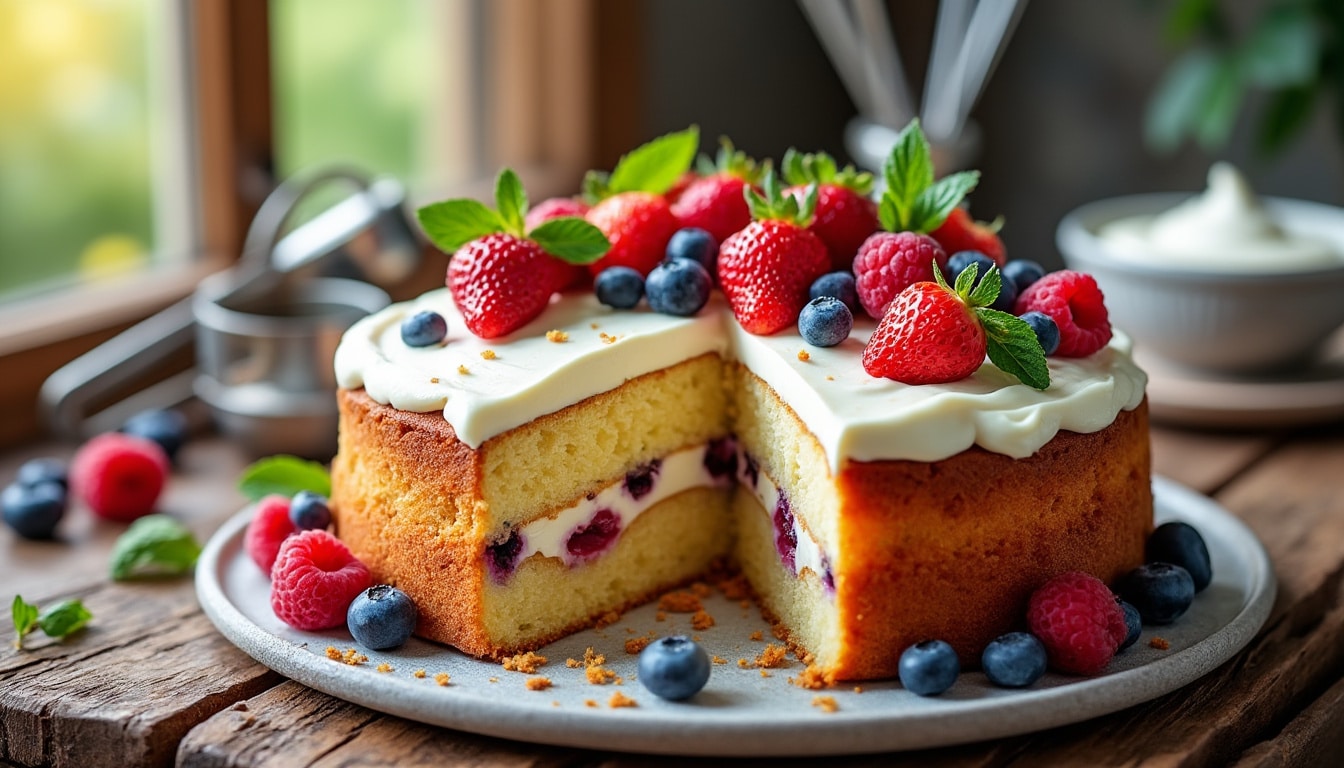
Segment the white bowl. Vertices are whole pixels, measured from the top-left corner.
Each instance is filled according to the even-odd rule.
[[[1104,294],[1112,323],[1133,337],[1138,350],[1183,367],[1227,374],[1274,373],[1305,365],[1315,357],[1331,333],[1344,324],[1344,257],[1337,266],[1296,272],[1231,270],[1223,272],[1142,263],[1114,254],[1097,234],[1103,225],[1120,219],[1165,212],[1191,195],[1154,193],[1112,198],[1084,205],[1063,217],[1056,231],[1057,244],[1069,268],[1093,274]],[[1311,202],[1278,198],[1263,198],[1264,205],[1287,232],[1326,240],[1344,255],[1344,209]]]

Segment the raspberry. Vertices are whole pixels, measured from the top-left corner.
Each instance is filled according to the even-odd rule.
[[[71,488],[99,517],[120,522],[129,522],[152,512],[166,481],[169,471],[169,460],[162,447],[148,439],[117,433],[107,433],[93,438],[81,447],[72,461],[70,475]]]
[[[1050,579],[1030,597],[1027,616],[1029,630],[1045,645],[1050,666],[1060,672],[1083,675],[1095,675],[1104,669],[1128,634],[1124,613],[1112,592],[1097,578],[1079,571],[1070,571]]]
[[[348,607],[358,594],[370,586],[371,576],[366,566],[354,557],[345,545],[328,532],[321,530],[302,531],[283,541],[271,572],[272,585],[271,606],[277,617],[296,629],[312,631],[334,628],[345,624]]]
[[[881,320],[891,302],[906,288],[914,283],[934,280],[932,264],[936,261],[940,270],[946,266],[947,257],[941,246],[929,236],[911,232],[888,233],[880,232],[868,238],[859,249],[853,263],[856,280],[856,288],[862,308],[874,319]]]
[[[247,529],[245,537],[245,547],[251,558],[266,574],[270,574],[280,548],[284,540],[297,531],[289,516],[290,503],[288,499],[279,495],[272,495],[264,498],[258,503],[253,519]]]
[[[1039,311],[1051,317],[1058,327],[1060,336],[1059,346],[1055,353],[1059,357],[1085,357],[1098,351],[1110,341],[1112,332],[1102,292],[1091,275],[1069,270],[1061,270],[1046,275],[1031,285],[1018,297],[1013,313],[1020,315],[1032,311]]]

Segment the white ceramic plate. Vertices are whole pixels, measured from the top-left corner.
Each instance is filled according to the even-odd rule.
[[[874,752],[944,746],[1037,731],[1114,712],[1180,688],[1217,667],[1246,645],[1264,623],[1274,599],[1275,583],[1268,555],[1249,529],[1209,499],[1163,478],[1154,478],[1158,522],[1181,519],[1200,529],[1212,552],[1214,580],[1176,625],[1146,629],[1138,643],[1115,658],[1105,674],[1091,679],[1049,674],[1026,691],[995,688],[978,672],[966,673],[941,697],[920,698],[889,681],[811,691],[787,683],[803,667],[795,660],[763,677],[758,669],[739,668],[738,659],[754,659],[772,638],[755,607],[745,608],[716,594],[704,602],[717,625],[701,633],[690,630],[688,614],[672,614],[657,622],[655,604],[629,612],[615,626],[583,632],[540,650],[550,661],[537,672],[555,683],[549,690],[530,692],[523,683],[529,677],[418,639],[390,652],[366,651],[368,663],[353,667],[326,659],[328,645],[343,650],[356,646],[345,629],[316,633],[295,631],[276,619],[269,606],[269,581],[245,554],[242,540],[250,509],[229,520],[208,543],[195,573],[198,596],[207,615],[227,638],[261,663],[305,685],[373,709],[427,723],[516,740],[605,750],[694,755],[745,756],[795,756]],[[661,701],[634,680],[637,656],[624,653],[625,640],[650,632],[696,634],[707,651],[728,661],[715,667],[707,687],[686,703]],[[582,659],[587,646],[607,656],[606,666],[625,679],[624,685],[591,686],[580,669],[566,667],[566,658]],[[616,690],[638,702],[635,708],[610,708],[607,703]],[[833,697],[839,710],[829,713],[812,704],[818,693]],[[1166,652],[1151,648],[1148,641],[1159,635],[1171,644]],[[452,684],[440,688],[432,678],[437,672],[449,672]],[[375,671],[383,661],[393,668],[389,673]],[[759,629],[766,641],[749,639]]]

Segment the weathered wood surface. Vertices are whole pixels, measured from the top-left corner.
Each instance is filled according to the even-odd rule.
[[[188,580],[114,586],[105,582],[106,552],[119,529],[76,520],[64,544],[17,543],[8,531],[0,531],[0,603],[15,591],[42,602],[72,594],[83,596],[98,618],[87,632],[63,644],[36,638],[23,653],[0,647],[0,765],[79,765],[290,766],[294,765],[625,766],[683,766],[684,759],[565,750],[457,733],[379,714],[288,682],[259,666],[224,641],[200,613]],[[1230,435],[1157,429],[1154,436],[1155,471],[1208,494],[1248,522],[1271,552],[1281,589],[1270,623],[1250,648],[1213,673],[1178,692],[1109,717],[1037,734],[942,750],[828,760],[828,764],[852,766],[1165,765],[1335,765],[1344,754],[1344,622],[1344,431],[1338,427],[1284,435]],[[221,441],[206,441],[190,448],[162,506],[206,534],[241,504],[231,485],[244,460]],[[0,458],[0,481],[5,481],[27,453]],[[791,760],[733,761],[743,766],[778,766]],[[0,638],[12,634],[7,610],[0,611]]]

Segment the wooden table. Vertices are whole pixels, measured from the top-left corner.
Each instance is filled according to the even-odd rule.
[[[61,543],[20,542],[7,528],[0,532],[0,598],[6,607],[14,592],[42,604],[67,596],[80,596],[97,618],[86,631],[62,644],[34,634],[24,651],[12,649],[9,610],[0,616],[0,765],[117,766],[471,765],[476,766],[678,765],[686,760],[582,751],[517,743],[430,727],[365,709],[290,682],[251,660],[221,637],[198,607],[190,579],[114,585],[105,578],[108,550],[121,528],[93,522],[85,512],[72,510]],[[1096,720],[1031,735],[935,751],[829,760],[828,765],[972,765],[1041,764],[1118,765],[1344,765],[1344,462],[1344,428],[1337,425],[1287,433],[1220,434],[1158,429],[1154,431],[1155,471],[1209,494],[1253,528],[1273,558],[1279,583],[1277,603],[1264,629],[1248,648],[1205,678],[1160,699]],[[188,445],[161,506],[206,536],[244,503],[232,486],[246,459],[226,441],[210,438]],[[29,447],[0,456],[0,483],[7,483],[20,462],[38,455],[62,455],[66,450],[49,445]]]

